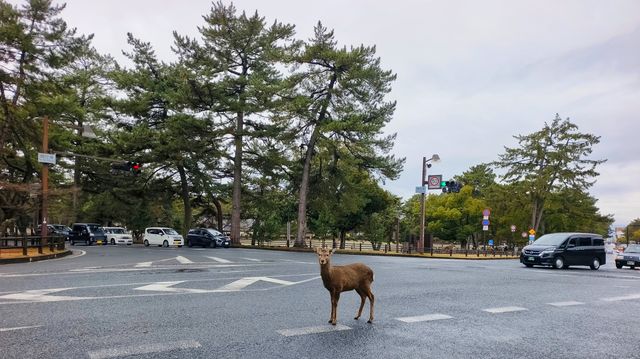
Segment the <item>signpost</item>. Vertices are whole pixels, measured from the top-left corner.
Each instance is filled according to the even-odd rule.
[[[434,189],[441,189],[442,177],[442,175],[429,175],[427,180],[428,188],[429,190]]]

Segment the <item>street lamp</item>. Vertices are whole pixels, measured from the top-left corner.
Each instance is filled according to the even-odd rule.
[[[434,154],[428,159],[423,156],[422,169],[422,174],[421,183],[423,190],[421,193],[421,208],[420,231],[420,237],[418,245],[418,253],[424,253],[425,223],[425,208],[426,190],[424,187],[427,183],[426,184],[427,172],[427,168],[432,166],[427,162],[433,161],[434,163],[440,161],[440,158],[438,154]],[[431,243],[429,240],[428,246],[431,247]]]

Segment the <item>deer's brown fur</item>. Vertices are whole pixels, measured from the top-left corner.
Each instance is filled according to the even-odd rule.
[[[331,301],[331,316],[329,321],[332,325],[336,325],[337,307],[341,292],[354,290],[361,296],[361,303],[358,311],[354,319],[358,320],[362,313],[366,298],[369,298],[370,306],[370,314],[368,323],[372,323],[374,316],[374,296],[371,290],[371,284],[373,281],[373,271],[367,265],[360,263],[355,263],[342,266],[331,266],[330,262],[330,258],[335,249],[317,248],[316,251],[319,260],[321,276],[325,287],[330,293]]]

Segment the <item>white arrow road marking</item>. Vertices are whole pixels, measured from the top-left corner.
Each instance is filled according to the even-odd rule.
[[[26,329],[42,327],[42,325],[37,325],[35,326],[27,326],[8,328],[0,328],[0,332],[10,331]]]
[[[242,278],[219,288],[210,290],[206,289],[174,288],[173,286],[188,281],[178,281],[158,282],[144,286],[135,288],[135,290],[154,291],[181,293],[206,293],[229,292],[239,291],[257,282],[262,281],[277,284],[283,286],[289,286],[306,282],[320,278],[321,277],[317,276],[312,278],[296,282],[287,281],[268,277],[250,277]]]
[[[88,299],[84,297],[56,296],[48,295],[48,294],[67,290],[75,288],[55,288],[53,289],[29,290],[27,291],[0,296],[0,299],[7,299],[28,301],[35,302],[47,302],[60,301],[79,300]]]
[[[224,259],[217,257],[213,257],[209,256],[206,258],[209,258],[220,263],[233,263],[229,260]]]
[[[181,349],[189,349],[200,348],[201,344],[193,339],[173,342],[153,343],[122,347],[110,348],[88,352],[89,358],[92,359],[103,359],[144,354],[156,353]]]
[[[182,264],[186,264],[193,263],[192,261],[185,257],[181,256],[178,256],[174,258]]]
[[[145,267],[151,267],[152,263],[153,262],[142,262],[135,265],[136,268]]]
[[[159,282],[133,289],[137,290],[156,291],[168,292],[181,293],[206,293],[211,291],[199,289],[179,288],[175,288],[171,286],[186,282],[184,281],[171,281],[169,282]]]

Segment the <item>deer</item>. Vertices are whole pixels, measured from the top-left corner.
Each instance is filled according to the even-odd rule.
[[[358,311],[354,319],[358,320],[362,313],[366,298],[368,298],[370,303],[370,312],[368,323],[372,323],[374,316],[374,295],[371,290],[371,284],[373,281],[373,270],[362,263],[354,263],[342,266],[331,266],[330,259],[336,249],[316,248],[316,252],[319,260],[321,277],[325,288],[329,291],[331,299],[331,315],[329,320],[329,324],[336,325],[337,319],[337,307],[341,292],[354,290],[361,296],[361,303]]]

